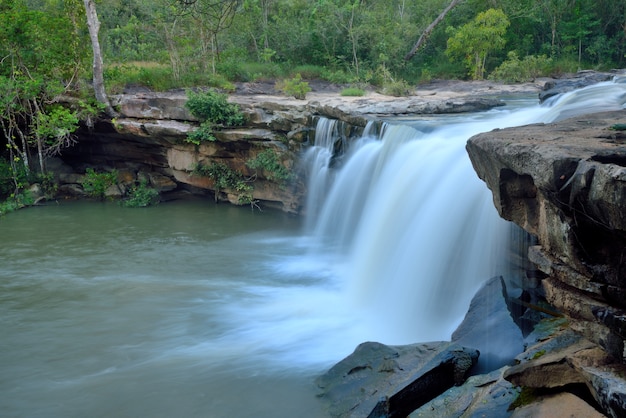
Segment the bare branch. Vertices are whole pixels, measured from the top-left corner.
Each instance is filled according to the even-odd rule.
[[[463,0],[452,0],[450,4],[446,8],[425,30],[420,37],[409,53],[404,57],[405,61],[409,60],[416,54],[418,50],[428,39],[430,35],[435,28],[456,5]]]

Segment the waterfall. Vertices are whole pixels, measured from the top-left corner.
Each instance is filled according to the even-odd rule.
[[[315,151],[325,160],[310,179],[308,216],[308,227],[317,243],[316,247],[344,258],[340,281],[345,293],[345,303],[362,317],[366,317],[374,335],[381,342],[393,344],[448,339],[464,315],[475,292],[484,281],[497,274],[504,274],[512,224],[501,219],[494,207],[491,193],[475,173],[465,150],[466,141],[472,135],[498,128],[555,120],[590,111],[623,109],[626,85],[618,80],[566,94],[541,106],[536,104],[521,110],[499,109],[482,113],[480,117],[447,117],[443,123],[426,120],[409,123],[388,121],[378,136],[370,133],[353,140],[340,167],[330,168],[333,145]],[[338,139],[331,120],[320,119],[318,126],[321,143],[334,144]]]

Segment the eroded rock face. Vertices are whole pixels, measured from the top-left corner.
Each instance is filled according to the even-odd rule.
[[[626,138],[623,132],[609,129],[612,125],[626,121],[626,110],[583,116],[548,125],[540,124],[489,132],[475,136],[468,141],[467,149],[476,171],[492,191],[495,205],[502,217],[516,223],[538,238],[539,246],[531,249],[530,258],[548,276],[543,282],[548,301],[568,315],[574,328],[618,358],[623,360],[626,334]]]

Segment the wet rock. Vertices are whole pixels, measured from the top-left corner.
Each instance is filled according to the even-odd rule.
[[[516,356],[524,350],[522,332],[513,320],[508,309],[506,291],[502,277],[494,277],[486,282],[476,294],[472,300],[468,311],[463,321],[452,335],[451,341],[462,346],[474,348],[480,352],[479,360],[473,372],[486,373],[511,363]]]
[[[616,75],[612,73],[600,73],[592,71],[580,71],[573,77],[568,77],[567,79],[555,80],[551,80],[545,83],[543,89],[539,94],[539,99],[541,103],[554,96],[601,82],[610,80]]]
[[[335,417],[405,417],[414,410],[437,396],[452,386],[463,383],[467,372],[476,362],[478,355],[477,350],[467,349],[455,344],[443,342],[418,344],[402,346],[389,346],[368,341],[358,346],[354,352],[315,381],[322,392],[318,395],[325,404],[329,415]]]
[[[510,405],[518,396],[520,390],[501,377],[505,368],[493,371],[489,373],[470,377],[463,385],[450,388],[438,397],[427,403],[409,415],[409,418],[429,417],[446,418],[459,418],[508,417],[512,412],[508,410]]]

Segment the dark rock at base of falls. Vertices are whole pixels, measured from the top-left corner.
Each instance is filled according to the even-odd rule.
[[[512,362],[515,357],[524,350],[522,332],[513,320],[508,308],[505,284],[501,277],[494,277],[485,283],[473,298],[468,311],[463,321],[452,335],[452,341],[462,346],[474,348],[480,352],[478,363],[472,372],[486,373],[499,368]]]
[[[334,366],[315,381],[322,392],[318,395],[325,404],[328,415],[334,417],[404,417],[420,406],[434,398],[449,388],[464,382],[467,373],[476,362],[478,357],[478,352],[449,342],[438,342],[397,346],[389,346],[374,342],[367,342],[358,346],[352,354]]]

